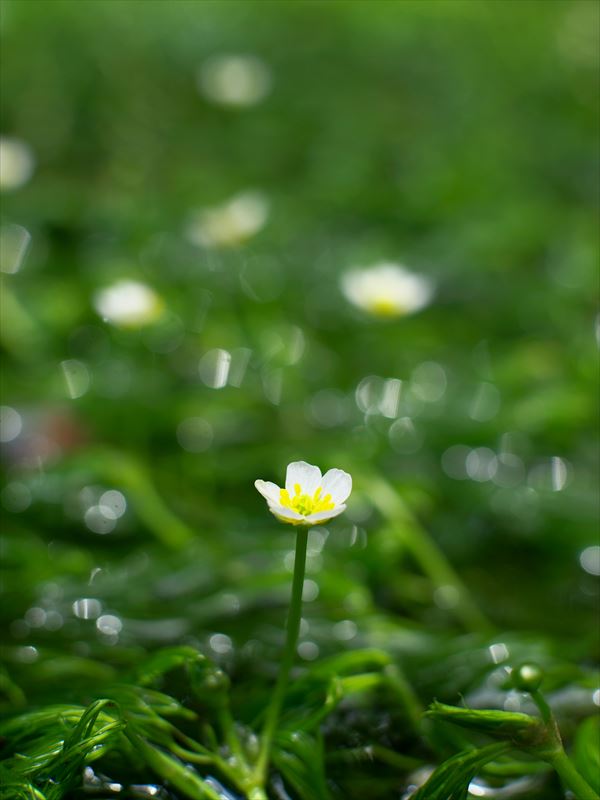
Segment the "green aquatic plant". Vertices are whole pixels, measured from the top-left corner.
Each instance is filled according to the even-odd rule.
[[[126,781],[128,776],[150,769],[158,778],[191,800],[224,800],[219,785],[251,800],[266,797],[269,777],[265,770],[271,760],[276,770],[306,800],[331,797],[327,785],[324,748],[320,724],[344,699],[383,690],[400,700],[394,675],[386,672],[390,657],[381,651],[355,651],[319,664],[290,686],[289,694],[294,704],[286,707],[285,717],[267,729],[269,717],[261,713],[255,724],[235,722],[231,709],[230,683],[226,675],[203,655],[189,647],[163,648],[137,667],[127,682],[102,686],[103,697],[86,707],[73,705],[50,706],[14,717],[0,725],[5,744],[1,775],[7,799],[30,796],[46,800],[68,797],[81,786],[83,767],[99,762],[116,775],[112,780]],[[176,675],[189,699],[186,705],[153,687]],[[390,757],[382,747],[382,761]],[[278,700],[274,708],[279,713],[282,703]]]
[[[498,740],[496,744],[471,748],[449,759],[436,769],[431,777],[414,796],[414,800],[456,800],[467,797],[469,784],[479,770],[511,750],[518,750],[536,761],[546,762],[556,771],[566,789],[570,789],[578,800],[599,800],[600,796],[591,784],[599,781],[598,773],[589,782],[565,751],[557,723],[550,707],[540,690],[543,679],[543,672],[536,664],[526,663],[512,670],[511,676],[514,689],[529,693],[540,713],[540,718],[517,712],[460,708],[435,702],[425,714],[433,720],[454,724]],[[600,749],[597,742],[594,751],[596,760]]]
[[[597,492],[597,227],[598,40],[600,5],[584,0],[443,0],[365,1],[163,0],[1,0],[0,200],[0,513],[0,660],[0,796],[52,800],[247,800],[249,794],[274,800],[407,800],[410,793],[538,800],[572,800],[574,772],[555,747],[554,764],[527,748],[550,730],[529,694],[505,686],[507,664],[539,663],[545,677],[520,670],[552,709],[568,759],[594,792],[600,793]],[[278,476],[307,453],[314,463],[343,466],[355,482],[345,512],[331,516],[346,503],[321,484],[266,486],[268,515],[249,478]],[[488,713],[473,729],[458,725],[457,709]],[[435,698],[446,707],[446,720],[422,715]]]
[[[497,740],[494,745],[474,746],[454,737],[434,735],[423,726],[421,701],[414,686],[427,696],[427,677],[434,652],[441,669],[430,678],[448,692],[449,667],[466,646],[460,637],[441,645],[430,633],[413,631],[394,657],[394,639],[387,640],[385,648],[356,648],[320,659],[293,674],[301,615],[309,536],[309,525],[297,523],[315,513],[330,515],[341,509],[351,478],[340,471],[332,471],[339,493],[317,491],[326,478],[312,474],[312,483],[298,481],[291,464],[289,489],[260,485],[276,518],[288,513],[296,538],[286,637],[275,684],[262,680],[258,696],[239,674],[232,676],[193,646],[162,647],[141,659],[138,650],[128,653],[129,670],[80,657],[47,655],[31,666],[38,680],[50,680],[66,698],[64,686],[76,676],[73,691],[88,703],[53,705],[32,712],[27,679],[24,691],[10,668],[1,682],[9,715],[0,728],[4,743],[2,777],[9,797],[54,800],[82,792],[82,774],[95,785],[117,781],[125,787],[147,779],[149,773],[179,796],[199,800],[233,797],[262,800],[288,790],[303,800],[331,800],[337,798],[347,770],[353,775],[353,793],[384,798],[390,786],[414,786],[417,798],[460,798],[477,775],[496,782],[526,780],[541,788],[551,765],[569,787],[593,785],[598,755],[594,728],[588,718],[577,730],[574,767],[558,744],[558,732],[551,720],[514,712],[469,710],[438,703],[425,715],[431,720],[451,722]],[[466,601],[464,622],[471,652],[475,641],[485,647],[485,635],[470,612],[468,591],[385,479],[361,476],[359,484],[367,487],[385,519],[383,528],[392,543],[400,542],[409,547],[435,587],[455,582]],[[381,736],[375,729],[361,737],[356,718],[349,729],[343,718],[348,709],[355,715],[368,697],[367,718],[377,714],[378,701],[397,715],[406,734]],[[544,708],[539,689],[543,673],[534,665],[526,664],[512,673],[512,687],[528,692]],[[370,615],[363,620],[372,642],[398,636],[397,623]],[[387,777],[360,789],[374,761]],[[486,660],[469,662],[473,677],[487,671]],[[504,658],[509,647],[491,643],[489,649],[495,659]],[[422,771],[432,762],[440,764],[422,788]],[[526,654],[532,644],[509,642],[512,652]],[[423,650],[422,662],[413,663],[415,648]],[[104,471],[119,460],[101,461]],[[446,759],[448,747],[461,751]],[[514,752],[524,753],[528,760],[515,759]],[[322,502],[328,507],[315,511],[314,505]],[[408,668],[410,680],[399,667]],[[20,705],[24,713],[13,715]]]

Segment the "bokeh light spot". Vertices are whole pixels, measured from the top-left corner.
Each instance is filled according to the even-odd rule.
[[[21,416],[17,410],[9,406],[0,406],[0,442],[5,443],[11,442],[18,437],[22,430],[23,425]]]
[[[72,608],[74,615],[79,618],[86,620],[95,619],[99,617],[102,611],[102,605],[99,600],[92,598],[81,598],[73,602]]]
[[[424,362],[413,370],[411,378],[411,388],[413,392],[417,397],[425,402],[433,403],[439,401],[444,395],[447,385],[447,379],[445,370],[441,365],[435,362]]]
[[[299,655],[303,660],[310,661],[316,660],[318,658],[320,650],[319,646],[313,641],[305,641],[298,644],[297,651]]]
[[[24,511],[31,505],[32,499],[32,493],[27,485],[19,481],[15,481],[7,484],[2,490],[0,497],[3,507],[8,511],[14,513],[19,513]]]
[[[201,359],[199,363],[199,372],[201,380],[209,387],[215,389],[220,389],[226,386],[228,379],[231,362],[231,353],[223,349],[214,349],[207,352]]]
[[[115,615],[107,614],[99,617],[96,622],[96,627],[100,633],[110,636],[119,634],[123,627],[121,619]]]
[[[85,363],[74,359],[70,359],[61,362],[60,364],[65,382],[68,395],[71,399],[76,399],[86,394],[90,387],[91,382],[91,378],[89,370]]]
[[[99,497],[99,506],[105,509],[107,508],[111,510],[117,519],[124,515],[127,507],[127,502],[125,497],[119,490],[108,490]]]
[[[579,560],[582,568],[589,574],[596,576],[600,576],[600,546],[596,545],[592,545],[584,549],[579,556]]]
[[[484,422],[489,420],[496,416],[499,410],[501,402],[500,392],[494,384],[487,382],[482,382],[477,386],[470,404],[469,411],[469,416],[474,420],[480,422]]]
[[[108,506],[100,505],[93,505],[85,511],[84,520],[86,525],[92,532],[103,535],[112,532],[116,526],[117,517],[113,509]]]
[[[402,417],[394,422],[390,427],[389,432],[389,438],[392,448],[397,452],[401,454],[411,454],[416,452],[421,448],[423,441],[423,435],[415,426],[413,420],[409,417]]]
[[[30,245],[32,237],[30,233],[23,226],[12,223],[5,223],[0,228],[0,270],[5,273],[10,274],[16,273],[20,270]]]
[[[191,417],[182,421],[177,428],[177,439],[182,448],[191,453],[197,453],[204,452],[211,447],[213,439],[213,431],[211,425],[204,419],[200,417]]]

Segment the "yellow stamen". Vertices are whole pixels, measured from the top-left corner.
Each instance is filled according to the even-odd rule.
[[[369,305],[369,310],[377,316],[387,317],[400,316],[403,312],[402,308],[396,303],[384,297],[373,299]]]
[[[335,506],[329,493],[322,497],[322,487],[318,487],[312,496],[302,493],[301,487],[298,483],[294,485],[295,494],[292,498],[286,489],[280,489],[280,502],[282,506],[293,510],[304,516],[318,512],[332,510]]]

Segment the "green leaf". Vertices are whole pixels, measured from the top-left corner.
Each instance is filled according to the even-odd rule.
[[[173,697],[153,689],[126,684],[117,684],[106,690],[105,695],[119,703],[124,714],[133,716],[138,715],[158,718],[165,717],[178,717],[193,720],[197,715],[191,710],[186,708]],[[165,720],[161,721],[168,724]]]
[[[370,668],[383,668],[390,663],[391,659],[390,655],[384,651],[376,648],[369,648],[341,653],[322,660],[310,669],[310,675],[316,677],[330,677],[342,675],[349,673],[363,672]]]
[[[165,674],[175,669],[184,668],[192,691],[197,699],[212,706],[221,704],[226,701],[226,696],[230,686],[230,682],[226,673],[215,665],[203,654],[191,647],[186,646],[162,648],[144,661],[137,669],[135,673],[135,681],[141,685],[146,686],[154,683]]]
[[[435,702],[425,714],[430,718],[452,723],[486,734],[495,738],[507,741],[523,749],[539,751],[554,746],[554,740],[541,720],[521,713],[492,710],[479,710],[455,707]]]
[[[576,733],[573,752],[573,759],[576,766],[586,780],[600,794],[600,717],[595,716],[584,720],[578,728]]]
[[[303,800],[330,800],[330,794],[327,786],[325,773],[323,744],[321,735],[313,736],[303,732],[279,732],[276,738],[272,756],[274,765],[281,773],[285,780]]]
[[[164,780],[169,782],[173,787],[192,800],[222,800],[221,795],[189,766],[184,764],[177,759],[155,746],[146,741],[143,737],[128,733],[130,740],[137,751],[152,770]]]
[[[14,754],[4,762],[2,781],[13,788],[15,797],[38,797],[29,791],[35,782],[45,800],[58,800],[68,795],[80,781],[81,771],[84,765],[100,757],[117,745],[125,723],[120,717],[119,711],[109,699],[97,700],[86,708],[67,706],[50,707],[41,712],[26,714],[13,719],[2,728],[3,734],[8,736]],[[36,730],[36,737],[31,737],[31,730]]]
[[[504,743],[495,743],[482,748],[464,751],[452,757],[439,766],[423,786],[414,795],[413,800],[467,800],[469,785],[479,770],[486,764],[509,749],[509,745]]]
[[[85,764],[102,756],[109,749],[116,744],[117,736],[124,727],[124,722],[118,719],[98,724],[98,717],[107,705],[112,705],[112,701],[100,700],[93,703],[85,710],[78,723],[65,740],[62,750],[51,762],[44,771],[47,777],[43,790],[48,800],[57,800],[68,795],[71,789],[80,782],[81,772]]]
[[[191,664],[203,663],[207,661],[206,657],[192,647],[184,646],[174,647],[162,648],[141,663],[136,670],[135,675],[135,681],[141,685],[147,685],[151,684],[168,672],[179,667]]]
[[[294,726],[306,731],[312,730],[326,716],[347,696],[382,689],[388,689],[405,705],[414,724],[422,714],[417,700],[397,667],[390,663],[390,656],[383,651],[373,648],[342,653],[326,659],[311,667],[309,671],[292,685],[288,691],[286,700],[288,705],[293,705],[295,709],[294,713],[287,712],[283,726],[290,729]],[[370,667],[374,671],[367,671]]]
[[[47,800],[46,796],[38,789],[31,784],[23,781],[11,782],[10,773],[0,765],[0,787],[2,787],[4,800]]]

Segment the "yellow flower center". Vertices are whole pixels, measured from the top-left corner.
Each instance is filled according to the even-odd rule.
[[[372,300],[369,305],[369,310],[377,316],[386,317],[391,317],[400,315],[403,312],[396,302],[384,297],[379,297],[379,298]]]
[[[285,489],[280,489],[280,502],[283,507],[289,508],[305,516],[318,512],[332,510],[335,506],[330,494],[321,497],[322,487],[318,487],[312,496],[302,493],[300,484],[295,484],[294,487],[295,494],[291,498],[289,492]]]

